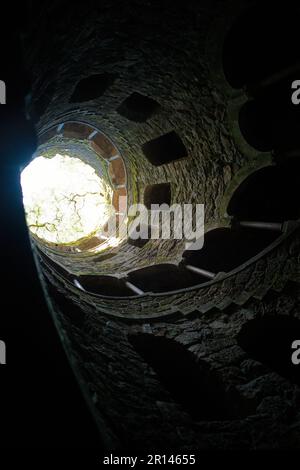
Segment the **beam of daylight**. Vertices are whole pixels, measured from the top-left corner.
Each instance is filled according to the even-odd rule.
[[[73,243],[83,238],[93,235],[101,229],[113,213],[111,202],[112,191],[105,181],[96,174],[95,169],[78,158],[57,154],[51,158],[40,156],[34,159],[21,173],[21,183],[23,195],[23,201],[28,226],[31,232],[44,240],[58,244]]]

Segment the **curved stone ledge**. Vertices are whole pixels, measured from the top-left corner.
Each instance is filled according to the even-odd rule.
[[[252,297],[261,298],[271,289],[281,290],[288,280],[299,275],[298,256],[295,252],[295,240],[299,241],[300,231],[298,222],[289,233],[284,234],[262,252],[238,268],[228,273],[220,274],[217,279],[202,284],[177,291],[160,293],[147,293],[130,297],[110,297],[79,290],[70,281],[59,274],[53,268],[47,269],[47,276],[50,282],[54,282],[58,289],[77,302],[81,301],[92,306],[100,312],[121,318],[136,319],[151,319],[158,318],[179,312],[184,315],[188,315],[196,310],[203,313],[213,308],[224,309],[233,303],[241,306]]]

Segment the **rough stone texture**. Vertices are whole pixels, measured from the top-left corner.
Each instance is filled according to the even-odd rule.
[[[299,272],[298,255],[294,254],[291,248],[300,235],[299,228],[284,237],[282,241],[278,240],[277,245],[268,251],[264,256],[250,262],[228,275],[221,276],[219,280],[211,281],[202,285],[167,293],[153,294],[147,294],[133,298],[115,299],[81,291],[76,288],[67,280],[62,281],[61,276],[55,271],[47,269],[47,265],[45,265],[47,276],[64,294],[77,302],[84,302],[94,307],[97,311],[119,317],[134,319],[154,318],[171,314],[176,312],[185,315],[195,311],[206,312],[216,307],[221,310],[233,303],[238,304],[243,304],[251,297],[261,298],[272,289],[280,291],[289,280],[297,279]],[[88,268],[92,271],[92,267]]]
[[[268,366],[247,354],[238,344],[237,335],[248,321],[270,314],[291,316],[299,319],[300,294],[297,284],[289,284],[300,280],[299,265],[300,232],[297,226],[290,233],[284,234],[275,246],[229,275],[185,291],[116,300],[88,294],[75,288],[60,274],[39,260],[40,274],[57,328],[86,397],[109,447],[142,448],[176,448],[186,452],[205,449],[254,449],[299,447],[299,386],[282,377]],[[171,182],[172,202],[205,202],[207,228],[222,225],[228,196],[227,190],[233,180],[242,178],[246,167],[253,170],[262,164],[257,160],[251,161],[251,153],[242,153],[226,113],[229,102],[228,91],[212,72],[216,57],[209,52],[211,34],[221,39],[225,31],[215,29],[215,19],[227,11],[219,2],[190,2],[178,9],[174,2],[114,2],[113,15],[109,0],[96,7],[86,2],[84,6],[75,4],[68,14],[56,14],[57,3],[52,4],[52,21],[46,22],[41,10],[37,26],[25,37],[34,79],[34,96],[37,101],[50,82],[55,82],[52,98],[38,124],[40,130],[69,119],[85,121],[103,130],[114,142],[124,158],[128,179],[128,202],[143,201],[144,188],[151,184]],[[174,400],[152,368],[133,350],[127,335],[145,332],[177,341],[215,372],[222,385],[223,395],[236,418],[231,420],[196,421]],[[113,258],[52,257],[73,273],[116,273],[120,275],[138,267],[167,261],[176,263],[181,259],[183,244],[179,242],[151,242],[140,249],[124,243]],[[188,152],[187,159],[159,167],[152,166],[143,155],[141,148],[144,142],[173,130],[179,134]],[[96,73],[112,73],[116,78],[101,97],[92,101],[78,104],[68,102],[78,80]],[[133,122],[116,112],[121,103],[135,91],[154,99],[162,107],[145,122]],[[55,28],[54,43],[46,40]],[[161,20],[163,14],[167,15],[168,23]],[[232,4],[227,13],[232,15]]]
[[[182,11],[168,0],[159,8],[151,3],[142,6],[137,2],[131,2],[125,12],[121,1],[114,4],[114,14],[110,16],[108,29],[106,16],[110,10],[108,0],[107,9],[103,6],[98,15],[86,5],[85,15],[78,18],[76,9],[67,12],[72,26],[72,38],[60,16],[57,17],[55,45],[43,41],[50,26],[41,24],[35,33],[39,39],[40,49],[30,52],[33,58],[32,73],[40,79],[45,68],[45,81],[54,80],[56,84],[56,90],[49,105],[37,125],[41,131],[56,123],[72,119],[85,121],[96,126],[111,138],[123,156],[126,166],[128,178],[128,203],[143,202],[143,193],[148,184],[171,182],[172,203],[205,203],[206,228],[219,225],[224,214],[220,214],[219,210],[230,172],[234,173],[248,161],[237,149],[230,134],[226,114],[226,98],[211,76],[206,54],[206,37],[212,25],[212,20],[218,11],[218,4],[198,6],[198,2],[192,2]],[[139,267],[162,262],[178,262],[185,247],[182,241],[151,241],[141,249],[125,244],[121,246],[118,254],[110,264],[107,271],[127,272],[126,265]],[[152,166],[144,156],[141,148],[144,143],[172,130],[176,131],[182,140],[188,152],[188,158],[160,167]],[[77,104],[67,102],[76,83],[83,78],[99,72],[114,74],[118,77],[99,99]],[[156,100],[161,106],[160,112],[143,123],[132,122],[119,114],[116,109],[126,97],[136,91]],[[55,79],[49,73],[47,59],[49,55],[53,58],[52,67],[57,70]],[[159,20],[163,11],[168,15],[168,24]],[[105,265],[98,268],[106,271]]]
[[[125,446],[146,448],[177,448],[189,450],[196,448],[246,448],[293,447],[299,438],[297,431],[298,422],[299,388],[274,372],[267,366],[251,358],[238,346],[236,337],[244,324],[269,312],[274,314],[274,302],[278,305],[282,298],[281,294],[275,294],[273,300],[259,301],[251,300],[245,308],[234,307],[223,312],[212,310],[193,320],[186,319],[168,323],[157,321],[153,323],[129,324],[109,318],[86,305],[83,309],[84,318],[80,325],[75,324],[72,314],[60,309],[59,301],[54,305],[61,334],[68,338],[68,350],[81,375],[81,379],[87,384],[89,394],[93,399],[94,411],[103,418]],[[199,359],[206,362],[216,372],[224,387],[228,402],[240,418],[232,421],[196,422],[175,403],[148,366],[132,349],[127,339],[128,334],[146,332],[178,341],[191,351]],[[278,314],[299,315],[299,310],[288,303],[285,310],[277,308]],[[283,295],[289,297],[291,288],[285,288]],[[300,304],[299,290],[296,303]],[[287,435],[294,436],[287,441]],[[82,308],[82,303],[76,303]]]

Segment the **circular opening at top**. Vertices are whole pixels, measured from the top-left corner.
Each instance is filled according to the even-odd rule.
[[[27,223],[31,233],[44,241],[57,244],[71,244],[76,243],[99,232],[105,225],[112,214],[113,210],[111,203],[112,189],[102,178],[97,175],[94,168],[80,159],[66,155],[57,154],[51,158],[41,155],[34,159],[23,171],[21,175],[21,183]]]

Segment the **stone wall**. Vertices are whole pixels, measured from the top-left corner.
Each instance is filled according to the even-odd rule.
[[[239,334],[250,321],[273,315],[299,319],[299,229],[297,225],[258,257],[231,273],[206,284],[175,293],[152,294],[117,300],[89,294],[77,289],[60,274],[47,266],[36,256],[45,293],[60,336],[108,448],[174,448],[189,451],[205,449],[246,449],[299,447],[299,379],[283,375],[262,357],[256,359],[240,345]],[[240,8],[234,1],[227,7],[216,2],[189,2],[179,8],[174,2],[114,2],[104,1],[97,8],[93,2],[70,9],[64,4],[59,8],[55,2],[47,13],[36,12],[31,21],[38,26],[29,30],[24,39],[32,69],[34,105],[41,104],[41,97],[49,95],[37,125],[41,132],[68,119],[86,122],[100,129],[111,138],[122,154],[127,169],[129,202],[142,201],[146,185],[171,182],[172,202],[205,203],[207,229],[228,224],[226,205],[233,191],[246,175],[263,165],[256,154],[244,152],[227,113],[231,98],[216,73],[217,57],[212,52],[222,46],[224,31]],[[131,345],[130,336],[140,334],[169,339],[181,345],[192,354],[208,392],[218,392],[218,399],[227,405],[229,416],[215,414],[209,419],[196,418],[174,399],[174,394],[164,386],[159,375]],[[61,255],[51,257],[74,274],[107,272],[121,274],[142,266],[165,262],[179,263],[184,248],[182,243],[150,241],[141,249],[123,244],[115,257],[98,262],[96,257],[80,258]],[[166,165],[154,166],[145,157],[142,148],[145,143],[171,131],[177,132],[187,151],[187,158]],[[158,102],[157,112],[144,122],[135,122],[117,111],[123,101],[135,91]],[[94,74],[102,74],[107,87],[98,98],[78,103],[70,102],[77,82]],[[267,155],[263,164],[272,162]],[[221,17],[225,20],[220,23],[215,20]],[[52,17],[46,21],[46,13]]]

